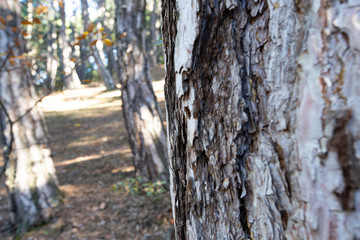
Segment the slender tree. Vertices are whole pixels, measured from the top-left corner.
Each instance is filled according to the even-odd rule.
[[[134,164],[138,175],[142,176],[145,181],[150,180],[167,180],[168,170],[165,133],[160,110],[152,86],[149,68],[149,63],[146,56],[144,26],[145,0],[116,0],[116,27],[118,43],[118,57],[121,87],[122,107],[124,117],[128,136],[134,159]]]
[[[100,53],[96,45],[96,44],[91,46],[92,51],[95,61],[96,64],[98,68],[99,74],[101,79],[104,83],[108,90],[109,89],[114,89],[116,86],[114,81],[109,71],[106,67],[102,59],[101,58]],[[88,5],[87,0],[81,0],[82,8],[82,15],[84,23],[84,31],[88,31],[89,25],[90,23],[88,11]],[[93,39],[92,40],[90,36],[90,41],[94,40]]]
[[[81,82],[75,70],[75,66],[74,62],[71,61],[72,55],[72,50],[67,40],[66,31],[65,5],[65,1],[60,1],[59,4],[61,22],[62,22],[59,39],[61,53],[62,61],[62,72],[64,76],[63,81],[64,88],[69,89],[73,89],[78,88],[81,86]]]
[[[148,48],[150,65],[154,67],[157,63],[157,55],[158,51],[157,50],[157,46],[158,30],[156,26],[156,22],[160,19],[159,18],[157,11],[158,1],[156,0],[152,0],[152,8],[150,18],[150,27],[149,46]]]
[[[49,10],[48,9],[49,13],[47,16],[47,23],[49,27],[49,31],[46,36],[47,46],[47,58],[46,67],[47,73],[46,86],[48,90],[48,91],[52,91],[54,89],[55,85],[57,70],[59,62],[56,54],[57,52],[57,47],[56,40],[57,36],[56,30],[54,25],[55,17],[56,16],[53,2],[51,0]]]
[[[1,168],[0,177],[6,169],[6,185],[8,190],[11,208],[11,219],[15,223],[23,230],[29,226],[39,224],[50,219],[54,207],[58,205],[61,197],[57,184],[54,165],[45,135],[45,125],[41,111],[36,105],[36,99],[37,99],[27,64],[27,60],[19,57],[23,55],[25,47],[19,35],[19,31],[13,31],[20,28],[20,7],[18,1],[14,1],[0,0],[0,19],[8,19],[5,26],[1,26],[0,31],[0,52],[4,54],[0,58],[0,123],[1,137],[4,153],[5,165]]]
[[[360,239],[360,154],[360,93],[359,69],[360,53],[359,6],[358,1],[333,1],[319,0],[292,1],[288,0],[268,1],[248,1],[222,0],[216,1],[162,0],[163,29],[166,58],[166,84],[165,88],[168,126],[168,146],[170,158],[171,192],[177,239]]]

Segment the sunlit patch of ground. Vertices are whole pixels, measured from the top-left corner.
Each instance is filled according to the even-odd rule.
[[[122,194],[113,190],[112,186],[119,181],[129,177],[135,177],[131,151],[127,142],[126,130],[123,121],[121,110],[120,90],[107,91],[102,87],[85,87],[77,90],[70,90],[48,96],[42,102],[48,127],[50,143],[61,189],[65,196],[63,210],[59,212],[51,223],[28,232],[22,239],[143,239],[171,239],[172,227],[172,217],[169,193],[153,196]],[[7,223],[6,190],[1,184],[0,193],[0,226]],[[163,91],[164,81],[154,81],[154,90],[160,102],[160,106],[164,107],[164,95]],[[12,239],[10,234],[5,235],[0,232],[0,239]],[[158,68],[159,76],[163,70]]]

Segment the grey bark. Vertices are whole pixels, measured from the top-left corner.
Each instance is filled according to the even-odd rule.
[[[118,57],[122,98],[122,108],[128,136],[134,159],[134,163],[137,174],[141,176],[145,181],[168,180],[168,170],[165,133],[160,110],[152,87],[148,61],[146,56],[145,41],[143,33],[144,23],[145,0],[116,0],[116,21],[118,44]],[[126,31],[126,36],[120,39],[120,36],[123,36]]]
[[[156,27],[156,21],[157,21],[159,17],[157,13],[157,0],[153,0],[153,9],[151,13],[150,20],[150,44],[148,50],[149,48],[149,58],[150,64],[151,66],[155,66],[157,63],[157,42],[158,30]]]
[[[112,34],[108,26],[110,26],[108,19],[109,18],[115,18],[112,16],[107,16],[106,13],[107,13],[106,8],[106,1],[104,0],[100,0],[98,1],[98,5],[99,11],[101,8],[101,11],[100,16],[98,20],[104,29],[104,33],[108,35],[109,39],[110,38]],[[104,54],[105,52],[107,57],[108,62],[108,66],[107,67],[109,71],[112,76],[118,76],[118,70],[116,66],[117,65],[116,61],[116,57],[114,51],[114,47],[112,46],[106,46],[105,44],[104,48],[105,48]]]
[[[39,224],[49,220],[55,207],[59,206],[61,195],[57,185],[57,181],[55,173],[55,169],[47,143],[45,132],[45,125],[41,109],[34,105],[37,99],[34,88],[31,81],[31,76],[29,70],[24,63],[25,60],[13,58],[11,61],[5,56],[0,56],[0,98],[1,102],[0,119],[1,138],[4,151],[4,158],[7,163],[6,168],[6,184],[9,195],[12,221],[22,230],[26,229],[27,227]],[[25,46],[20,38],[16,38],[17,34],[11,31],[12,27],[20,28],[20,7],[18,2],[12,1],[0,0],[0,16],[5,17],[10,14],[15,18],[4,28],[0,29],[0,52],[5,53],[11,50],[11,55],[18,56],[24,53]],[[21,45],[15,45],[15,41],[19,41]]]
[[[62,60],[62,71],[64,76],[63,83],[63,87],[66,89],[75,89],[80,87],[81,86],[81,82],[77,73],[75,69],[75,64],[71,61],[72,55],[72,50],[68,43],[65,31],[66,29],[65,8],[65,1],[63,1],[63,3],[62,8],[60,5],[60,16],[62,24],[61,27],[60,32],[60,36],[59,40]]]
[[[99,50],[97,49],[96,45],[91,46],[91,47],[96,65],[97,65],[99,73],[101,79],[104,83],[107,89],[112,89],[116,88],[115,82],[114,81],[109,71],[104,64],[100,56]],[[82,15],[84,23],[84,31],[86,31],[86,29],[90,22],[88,12],[88,5],[87,0],[81,0],[82,11]],[[90,35],[90,41],[92,40]]]
[[[168,145],[170,164],[171,192],[177,239],[360,239],[360,162],[360,93],[359,71],[360,49],[359,5],[357,1],[292,1],[288,0],[270,1],[249,1],[221,0],[217,1],[163,0],[162,5],[164,43],[166,58],[166,83],[165,90],[168,126]]]
[[[47,72],[46,86],[48,90],[48,91],[52,91],[54,89],[55,85],[57,70],[58,64],[58,60],[56,55],[57,49],[56,38],[57,38],[55,34],[56,34],[55,28],[53,22],[55,19],[55,10],[53,4],[53,2],[50,2],[50,14],[48,14],[48,18],[49,32],[46,37],[47,41],[47,60],[46,64]]]

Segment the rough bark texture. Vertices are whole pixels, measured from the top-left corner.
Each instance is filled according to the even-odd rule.
[[[118,52],[120,79],[122,95],[122,107],[130,145],[134,158],[134,163],[137,174],[143,177],[144,181],[168,180],[168,171],[165,129],[162,122],[161,113],[152,87],[148,61],[146,57],[146,52],[143,35],[145,0],[117,0],[117,21],[116,23],[118,40],[126,31],[126,36],[119,41]]]
[[[188,0],[178,1],[163,0],[163,29],[166,60],[166,83],[165,90],[167,103],[168,143],[170,161],[171,191],[177,239],[360,239],[360,162],[360,91],[359,70],[360,6],[357,1],[294,1],[286,0],[270,1],[202,0],[194,1]]]
[[[62,24],[61,26],[59,42],[60,42],[60,48],[62,56],[62,64],[64,77],[63,82],[63,87],[66,89],[75,89],[80,87],[81,86],[81,82],[79,78],[75,69],[75,64],[71,61],[72,55],[72,50],[68,43],[65,31],[66,29],[65,8],[65,2],[64,0],[62,6],[60,6],[60,16]]]
[[[10,60],[5,56],[0,56],[0,98],[2,106],[0,111],[1,121],[0,127],[2,144],[4,148],[5,160],[9,160],[6,172],[6,185],[8,189],[11,208],[11,215],[13,222],[17,224],[21,229],[44,222],[51,217],[53,207],[59,204],[60,192],[57,186],[57,180],[55,174],[55,169],[45,135],[45,126],[43,116],[41,110],[37,107],[32,108],[37,99],[34,88],[32,84],[29,70],[22,60],[14,58]],[[20,19],[19,15],[20,10],[19,3],[15,1],[0,0],[0,16],[5,18],[7,15],[11,15],[15,18],[7,24],[8,25],[0,30],[0,52],[3,53],[10,51],[12,56],[17,56],[22,54],[24,49],[24,45],[21,39],[16,39],[16,33],[11,31],[12,27],[19,27]],[[29,113],[25,115],[26,111],[32,109]]]
[[[98,49],[95,45],[91,46],[91,47],[96,65],[97,65],[100,77],[103,82],[108,90],[110,89],[114,89],[116,86],[114,81],[109,71],[104,64],[103,60],[102,60]],[[84,31],[88,31],[86,30],[90,22],[88,12],[88,5],[87,0],[81,0],[82,11],[82,15],[84,23]],[[90,37],[90,43],[92,40],[90,35]]]

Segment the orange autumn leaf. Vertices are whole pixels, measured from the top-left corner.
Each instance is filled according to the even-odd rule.
[[[12,27],[11,30],[13,32],[15,32],[19,29],[16,27]]]
[[[13,20],[13,16],[9,14],[9,15],[6,16],[6,20],[9,21]]]
[[[37,6],[35,9],[36,14],[38,14],[38,15],[42,13],[42,6]]]
[[[6,22],[4,18],[2,17],[0,17],[0,22],[5,25],[6,25]]]
[[[127,34],[127,32],[124,32],[123,34],[119,36],[119,40],[120,39],[126,36]]]
[[[92,32],[95,27],[96,26],[92,23],[88,24],[87,28],[87,32]]]
[[[108,39],[104,39],[103,41],[105,45],[106,44],[108,46],[113,46],[113,44],[111,40],[107,38]]]
[[[42,39],[44,37],[40,34],[38,34],[38,39]]]
[[[28,36],[29,34],[22,30],[19,32],[24,36]]]
[[[41,22],[39,18],[34,18],[33,21],[33,23],[38,24],[42,23]]]
[[[21,59],[25,59],[26,57],[26,56],[22,54],[22,55],[17,56],[14,58]]]
[[[76,39],[81,40],[85,39],[87,37],[84,35],[80,35],[82,36],[76,37]]]
[[[85,36],[86,36],[90,33],[87,31],[86,31],[82,34]]]
[[[9,61],[12,66],[16,65],[15,64],[15,61],[13,56],[10,56]]]
[[[74,45],[75,46],[77,46],[81,44],[79,42],[75,42]]]
[[[16,41],[15,44],[16,47],[20,47],[21,46],[19,41]]]
[[[33,23],[27,20],[23,20],[22,19],[21,24],[26,25],[32,25]]]
[[[73,62],[76,62],[76,59],[74,58],[69,59]]]
[[[59,4],[60,8],[64,8],[64,1],[62,0],[58,2],[60,3]]]
[[[97,42],[97,40],[95,40],[91,42],[90,45],[90,46],[94,46]]]

